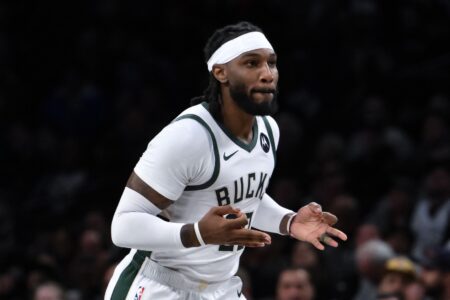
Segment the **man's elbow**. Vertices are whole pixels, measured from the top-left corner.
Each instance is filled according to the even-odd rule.
[[[123,228],[123,224],[120,224],[120,217],[116,215],[115,215],[112,222],[111,227],[111,238],[114,245],[120,247],[126,247],[124,239]]]

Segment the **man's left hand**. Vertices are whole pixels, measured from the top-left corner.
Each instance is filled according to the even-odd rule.
[[[333,227],[332,227],[337,221],[337,217],[331,213],[323,212],[321,206],[314,202],[312,202],[300,208],[297,214],[292,221],[290,228],[290,235],[294,238],[311,243],[313,245],[320,250],[325,250],[324,244],[334,247],[338,247],[338,243],[331,237],[336,237],[344,241],[348,239],[345,233]]]

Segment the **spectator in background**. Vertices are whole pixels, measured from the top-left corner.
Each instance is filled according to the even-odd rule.
[[[348,232],[348,236],[354,237],[356,233],[359,223],[360,225],[361,219],[360,221],[361,216],[358,201],[356,198],[349,194],[340,194],[331,201],[329,208],[332,213],[336,215],[339,219],[339,223],[338,227],[346,232]]]
[[[359,246],[356,250],[356,262],[357,268],[360,278],[360,284],[354,300],[371,300],[376,299],[377,291],[377,287],[383,275],[386,261],[394,256],[394,253],[388,244],[380,240],[371,240]]]
[[[377,199],[373,198],[379,190],[383,190],[388,180],[386,175],[392,172],[401,166],[409,158],[412,153],[412,143],[406,135],[404,131],[394,125],[390,120],[389,112],[384,99],[378,96],[371,96],[366,98],[362,104],[361,110],[359,115],[355,116],[356,120],[360,119],[360,126],[355,128],[350,138],[349,145],[347,149],[347,156],[354,179],[353,183],[360,189],[364,191],[366,197],[360,199],[362,208],[364,214],[369,213],[374,204]]]
[[[450,244],[447,244],[445,248],[441,250],[439,257],[440,257],[440,266],[442,274],[442,288],[441,299],[450,299]]]
[[[79,288],[84,298],[90,299],[93,298],[97,290],[101,289],[104,273],[107,268],[107,261],[108,257],[104,247],[104,242],[100,233],[93,229],[86,229],[81,234],[77,253],[72,262],[70,269],[70,282]]]
[[[321,136],[317,144],[315,152],[315,160],[319,162],[331,161],[335,160],[340,161],[344,158],[345,150],[345,143],[343,139],[340,135],[333,133],[327,133]]]
[[[441,295],[440,293],[441,298],[439,299],[450,299],[450,242],[448,242],[445,246],[440,248],[438,251],[438,263],[442,278],[441,285],[442,283]]]
[[[338,160],[330,160],[318,163],[313,163],[311,167],[311,171],[314,178],[311,184],[311,194],[305,201],[307,202],[312,201],[316,201],[326,207],[330,206],[333,200],[336,197],[345,193],[348,180],[345,170],[344,163]]]
[[[315,251],[313,247],[305,242],[297,241],[294,245],[291,255],[291,264],[293,267],[306,269],[310,272],[320,272],[320,267],[319,254]]]
[[[442,275],[438,265],[436,261],[433,261],[422,264],[422,269],[420,273],[420,280],[423,284],[425,291],[426,296],[432,299],[437,299],[438,295],[439,295],[442,281]]]
[[[412,247],[413,240],[414,238],[409,230],[410,229],[393,229],[392,231],[388,232],[385,236],[384,241],[386,241],[394,251],[396,254],[403,255],[410,255],[410,251]]]
[[[5,271],[3,266],[3,268],[0,272],[0,299],[21,300],[23,293],[20,289],[20,270],[14,267],[8,267]]]
[[[449,228],[450,224],[449,220],[450,216],[450,174],[445,168],[438,166],[431,170],[425,178],[425,194],[418,202],[414,210],[411,226],[413,232],[416,239],[412,251],[413,257],[423,263],[425,263],[433,257],[433,251],[437,248],[444,245],[445,242],[448,241],[450,232]]]
[[[386,263],[384,274],[378,286],[378,294],[377,299],[384,299],[403,300],[405,296],[404,297],[404,292],[407,286],[413,282],[416,278],[416,267],[412,261],[405,257],[396,257],[389,259]]]
[[[347,230],[350,237],[351,243],[342,244],[339,248],[329,250],[324,253],[324,269],[326,269],[327,281],[326,288],[319,289],[318,284],[318,294],[322,294],[325,290],[329,296],[323,299],[351,299],[355,292],[358,282],[355,263],[355,237],[360,230],[358,226],[361,217],[357,200],[352,195],[344,194],[335,197],[330,205],[330,209],[339,219],[339,225],[341,230]],[[364,239],[374,238],[371,234]],[[375,227],[375,234],[377,232]]]
[[[404,290],[404,300],[432,300],[428,297],[426,297],[426,292],[424,284],[420,281],[414,281],[414,282],[406,286]]]
[[[277,284],[276,295],[276,300],[313,300],[315,296],[315,289],[309,274],[307,270],[300,268],[287,268],[282,271],[279,275]]]
[[[309,277],[314,284],[316,288],[315,294],[316,298],[321,299],[329,299],[331,289],[330,288],[330,283],[328,276],[328,272],[323,272],[324,266],[321,260],[323,256],[316,252],[312,246],[307,243],[298,241],[294,244],[291,255],[291,262],[290,267],[305,270],[308,274]]]
[[[55,282],[53,282],[49,281],[41,284],[37,287],[35,291],[33,296],[33,300],[64,300],[66,299],[64,295],[64,290],[61,285]]]
[[[374,210],[367,219],[368,222],[376,225],[382,235],[387,235],[389,231],[408,228],[410,223],[410,215],[411,215],[414,203],[412,185],[409,179],[405,178],[399,178],[394,181],[385,196],[379,201],[378,201]]]
[[[363,104],[361,114],[362,129],[355,132],[350,141],[348,152],[349,160],[359,160],[373,163],[377,163],[388,154],[392,154],[391,160],[393,158],[401,160],[408,158],[412,153],[412,145],[409,139],[402,130],[390,124],[389,119],[388,111],[383,98],[376,96],[365,98]]]
[[[420,165],[423,166],[430,163],[437,163],[450,160],[450,132],[446,118],[443,116],[441,111],[434,111],[427,115],[422,125],[421,131],[421,135],[417,151],[417,159]]]
[[[445,300],[450,299],[450,244],[447,244],[446,246],[439,248],[434,251],[434,256],[424,264],[420,277],[425,289],[425,293],[428,298],[426,299],[441,300]]]
[[[377,226],[368,223],[364,223],[357,228],[357,230],[354,241],[357,248],[360,247],[366,243],[373,240],[380,240],[381,238],[379,231]]]
[[[409,226],[414,205],[412,182],[407,178],[400,178],[395,179],[388,191],[375,206],[374,211],[370,213],[366,220],[370,224],[374,224],[379,231],[379,235],[390,245],[397,254],[409,255],[413,239]]]

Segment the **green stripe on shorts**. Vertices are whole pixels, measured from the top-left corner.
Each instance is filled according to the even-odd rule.
[[[143,251],[138,250],[135,254],[132,259],[130,263],[123,271],[120,276],[112,293],[111,300],[125,300],[131,286],[145,259],[145,258],[151,254],[151,252]]]

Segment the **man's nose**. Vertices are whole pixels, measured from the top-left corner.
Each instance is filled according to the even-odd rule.
[[[270,83],[274,81],[274,76],[273,71],[267,63],[266,62],[262,68],[260,77],[262,82],[265,82]]]

